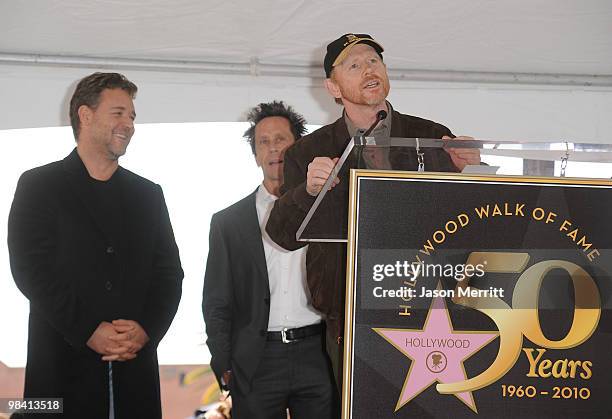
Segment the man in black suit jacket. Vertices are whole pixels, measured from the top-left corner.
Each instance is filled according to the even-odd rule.
[[[274,244],[263,230],[274,201],[278,196],[282,180],[284,150],[305,132],[304,120],[281,102],[272,102],[253,109],[249,115],[251,127],[245,134],[250,143],[257,163],[262,169],[264,177],[263,183],[255,192],[211,217],[210,244],[203,293],[203,310],[208,338],[207,342],[212,356],[211,365],[221,384],[231,389],[234,418],[286,418],[286,409],[290,411],[292,419],[330,418],[334,416],[335,391],[329,363],[324,350],[321,315],[311,307],[305,279],[305,251],[289,252]]]
[[[29,334],[24,396],[63,398],[64,418],[161,418],[159,378],[156,349],[175,315],[180,298],[183,273],[162,190],[159,186],[119,166],[118,160],[125,152],[134,131],[134,110],[133,101],[137,88],[122,75],[114,73],[95,73],[80,81],[71,100],[70,117],[78,147],[65,159],[27,171],[20,177],[9,217],[8,242],[11,267],[16,284],[30,302]]]

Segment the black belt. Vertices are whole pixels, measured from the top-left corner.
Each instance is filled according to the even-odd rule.
[[[322,323],[315,324],[298,328],[288,329],[286,328],[281,331],[268,331],[266,335],[268,341],[280,341],[284,343],[290,343],[295,342],[308,337],[320,334],[322,331]]]

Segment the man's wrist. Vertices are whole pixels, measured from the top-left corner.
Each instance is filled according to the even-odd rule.
[[[222,373],[221,380],[221,389],[227,391],[229,391],[229,386],[231,381],[232,375],[232,371],[230,370],[226,370],[226,371]]]

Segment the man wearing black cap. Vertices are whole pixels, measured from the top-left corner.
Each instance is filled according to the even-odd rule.
[[[294,250],[307,244],[295,241],[295,234],[348,142],[361,129],[367,129],[376,122],[378,113],[382,110],[386,111],[388,116],[376,125],[370,135],[388,137],[453,138],[453,134],[447,127],[431,121],[396,112],[386,100],[390,87],[386,67],[382,58],[383,47],[368,34],[345,34],[328,45],[324,65],[326,75],[325,86],[338,103],[344,106],[343,115],[336,121],[315,131],[288,149],[284,159],[284,184],[281,190],[282,196],[275,203],[266,229],[272,239],[286,249]],[[310,242],[307,254],[307,279],[314,307],[326,315],[327,329],[327,348],[333,363],[338,385],[341,369],[344,301],[345,287],[346,245],[337,243]],[[424,154],[426,170],[458,172],[468,164],[478,164],[480,160],[478,149],[433,149]],[[334,184],[348,183],[348,171],[342,171]],[[407,164],[410,170],[417,170],[416,151]],[[346,208],[338,208],[339,216],[346,216]],[[330,219],[330,224],[339,222]]]

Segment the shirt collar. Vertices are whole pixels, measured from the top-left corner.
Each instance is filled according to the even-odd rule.
[[[275,196],[269,192],[268,191],[262,181],[262,183],[258,188],[256,196],[256,200],[259,202],[264,203],[273,202],[279,198]]]
[[[388,109],[388,113],[386,118],[371,132],[370,136],[377,137],[390,137],[391,132],[392,118],[393,109],[390,103],[387,100],[386,102]],[[358,131],[361,129],[365,130],[368,128],[358,128],[352,121],[349,117],[344,109],[343,114],[344,120],[346,124],[350,137],[358,135]]]

